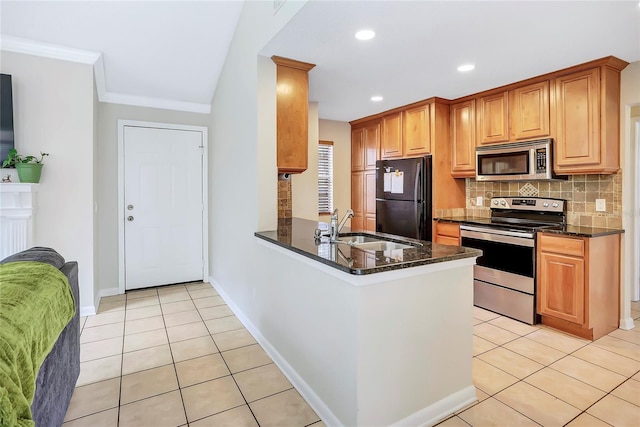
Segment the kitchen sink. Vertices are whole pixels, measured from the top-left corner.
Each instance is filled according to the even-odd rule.
[[[381,251],[386,251],[402,249],[406,249],[423,246],[419,243],[415,242],[404,241],[396,239],[389,239],[374,235],[360,234],[350,234],[346,235],[340,235],[338,238],[337,243],[342,243],[362,250]]]

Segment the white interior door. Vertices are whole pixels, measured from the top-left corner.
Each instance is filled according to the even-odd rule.
[[[635,277],[632,295],[632,300],[636,301],[640,300],[640,215],[640,117],[636,117],[632,119],[635,124],[635,135],[632,136],[632,145],[635,145],[635,171],[629,171],[631,174],[635,173],[635,206],[633,218],[633,227],[635,231],[634,244],[635,242],[635,260],[634,275]]]
[[[203,136],[202,132],[148,127],[124,126],[124,213],[124,227],[125,289],[135,289],[173,283],[203,280]]]

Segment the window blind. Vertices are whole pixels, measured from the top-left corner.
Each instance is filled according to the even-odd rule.
[[[329,213],[333,212],[333,144],[321,141],[318,146],[318,197],[319,213]]]

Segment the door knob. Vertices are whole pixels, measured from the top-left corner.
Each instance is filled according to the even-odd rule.
[[[131,204],[127,206],[128,211],[129,210],[133,210],[133,204],[132,206]]]
[[[128,216],[127,219],[129,221],[133,221],[134,219],[134,217],[132,216]]]

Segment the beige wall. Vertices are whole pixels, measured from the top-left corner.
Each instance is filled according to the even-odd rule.
[[[318,144],[319,138],[318,103],[309,103],[308,161],[307,170],[300,174],[294,174],[291,179],[292,183],[292,199],[293,203],[292,216],[317,221],[319,217],[318,210]]]
[[[634,278],[634,271],[637,267],[640,257],[636,242],[637,230],[640,225],[640,213],[636,209],[637,203],[637,188],[640,182],[640,165],[636,161],[639,148],[632,137],[631,127],[636,125],[631,112],[632,107],[640,105],[640,60],[629,65],[621,73],[621,121],[620,125],[621,143],[621,164],[624,173],[623,180],[623,195],[622,220],[625,233],[622,237],[622,266],[621,309],[621,327],[631,328],[634,326],[630,310],[630,302],[632,298],[634,288],[637,284]]]
[[[323,140],[332,141],[334,149],[334,208],[338,208],[341,220],[346,210],[351,208],[351,138],[350,125],[346,122],[318,119],[318,103],[309,103],[309,136],[308,147],[309,153],[308,168],[304,173],[293,175],[292,179],[293,189],[293,217],[329,222],[330,218],[328,214],[319,215],[317,207],[318,203],[317,187],[318,183],[318,141]]]
[[[192,113],[106,103],[99,103],[98,110],[98,141],[97,186],[98,218],[97,225],[99,265],[98,273],[100,288],[103,294],[118,292],[118,215],[117,187],[118,177],[118,120],[130,120],[199,126],[209,126],[211,118],[209,114]]]
[[[80,307],[93,307],[95,295],[94,256],[94,155],[94,87],[92,66],[65,61],[2,51],[0,55],[0,71],[13,76],[14,121],[17,149],[24,154],[38,154],[41,150],[50,154],[46,159],[38,192],[34,221],[35,245],[53,247],[67,260],[75,260],[79,263]]]
[[[334,205],[339,211],[341,219],[347,209],[351,209],[351,128],[349,122],[319,119],[319,140],[333,141],[334,157],[334,186],[333,191]],[[328,216],[321,215],[321,220],[328,221]]]

